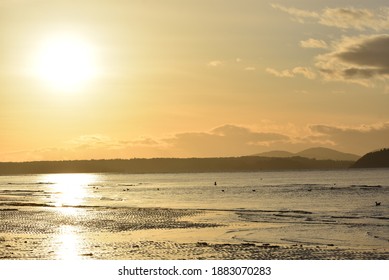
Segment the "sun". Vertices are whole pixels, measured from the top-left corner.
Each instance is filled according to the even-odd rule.
[[[74,91],[78,90],[84,87],[91,79],[95,77],[97,73],[96,60],[94,49],[91,44],[84,39],[74,35],[62,34],[63,35],[54,36],[49,38],[42,43],[37,53],[35,62],[36,68],[36,73],[39,79],[43,81],[47,85],[61,92]]]

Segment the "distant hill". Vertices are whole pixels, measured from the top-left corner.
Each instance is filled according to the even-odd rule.
[[[312,158],[314,158],[318,160],[324,160],[328,159],[335,160],[347,160],[354,161],[359,160],[360,156],[353,154],[340,152],[332,149],[320,147],[315,147],[317,148],[312,148],[304,150],[296,154],[303,157]]]
[[[327,160],[354,161],[359,160],[360,156],[353,154],[340,152],[332,149],[320,147],[314,147],[316,148],[311,148],[301,151],[297,153],[293,153],[285,151],[273,151],[256,154],[253,156],[274,157],[292,157],[297,156],[314,159],[319,160]]]
[[[215,158],[184,158],[186,159],[172,158],[136,159],[94,160],[56,161],[16,162],[0,162],[0,175],[23,174],[64,173],[130,173],[134,174],[149,173],[178,173],[211,172],[240,172],[253,171],[276,170],[307,170],[330,169],[345,169],[350,167],[355,162],[349,161],[317,160],[298,157],[279,158],[267,157],[245,156],[247,157]]]
[[[352,165],[352,168],[389,168],[389,150],[388,148],[368,153],[362,157]]]

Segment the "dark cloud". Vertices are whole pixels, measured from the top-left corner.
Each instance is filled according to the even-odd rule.
[[[364,67],[375,67],[379,69],[389,69],[389,34],[383,34],[381,35],[375,35],[368,37],[361,37],[361,39],[357,38],[355,44],[348,46],[346,49],[335,54],[337,57],[345,62]]]
[[[358,83],[367,86],[371,86],[375,83],[374,78],[387,79],[389,78],[389,34],[381,34],[379,35],[353,37],[344,37],[341,41],[334,45],[332,51],[328,53],[320,55],[316,57],[316,65],[327,80],[340,80]]]

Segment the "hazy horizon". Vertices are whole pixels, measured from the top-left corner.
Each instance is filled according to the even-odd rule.
[[[311,147],[326,147],[342,152],[360,155],[389,146],[389,18],[389,6],[386,1],[335,0],[318,2],[309,0],[291,1],[282,0],[268,1],[191,1],[100,1],[84,0],[73,2],[59,0],[25,1],[0,1],[0,42],[2,49],[0,60],[0,162],[133,158],[235,157],[279,150],[296,153]]]

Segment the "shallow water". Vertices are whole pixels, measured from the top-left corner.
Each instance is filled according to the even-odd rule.
[[[271,242],[296,244],[329,244],[342,245],[350,247],[389,248],[389,169],[363,169],[359,170],[315,171],[254,172],[246,173],[144,174],[49,174],[0,177],[0,210],[41,207],[56,210],[62,213],[76,213],[82,209],[107,209],[144,208],[155,207],[176,209],[217,210],[223,218],[222,222],[227,224],[246,223],[244,227],[230,227],[219,241],[232,240],[246,242]],[[210,222],[215,223],[219,222],[216,215]],[[382,203],[376,207],[375,201]]]

